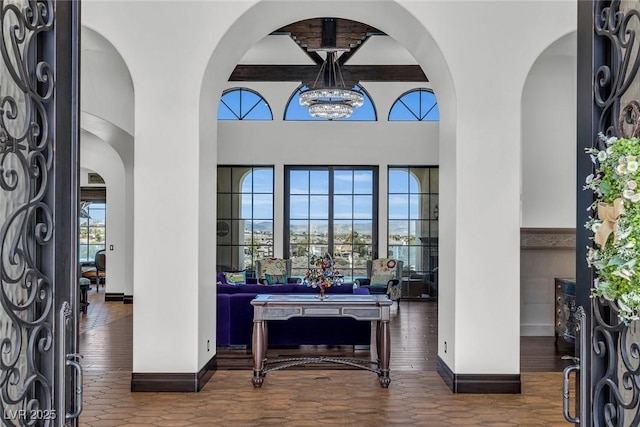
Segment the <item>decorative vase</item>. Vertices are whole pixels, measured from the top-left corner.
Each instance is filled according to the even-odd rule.
[[[325,287],[321,285],[320,284],[319,289],[320,290],[319,297],[320,299],[324,299],[326,298],[325,291]]]

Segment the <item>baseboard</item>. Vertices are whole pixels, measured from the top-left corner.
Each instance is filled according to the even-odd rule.
[[[198,373],[132,373],[131,382],[131,392],[199,392],[212,376],[217,368],[217,362],[215,354]]]
[[[442,359],[438,355],[437,360],[437,371],[447,385],[453,393],[484,393],[517,394],[521,393],[521,379],[520,374],[455,374]]]
[[[123,298],[123,303],[126,304],[133,304],[133,295],[124,295]]]
[[[115,301],[123,301],[124,297],[124,293],[105,293],[105,301],[110,301],[108,302]]]
[[[520,336],[554,336],[555,333],[553,325],[534,324],[522,325],[521,323],[520,330]]]

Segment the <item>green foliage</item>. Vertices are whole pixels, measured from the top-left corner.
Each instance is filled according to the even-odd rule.
[[[624,212],[619,216],[611,234],[602,246],[596,244],[588,249],[587,260],[589,266],[595,268],[597,276],[592,291],[593,296],[607,299],[616,303],[619,318],[626,323],[639,318],[640,310],[640,276],[636,270],[636,263],[640,256],[640,174],[638,160],[640,156],[640,142],[637,138],[629,139],[607,138],[601,134],[600,139],[605,145],[605,150],[599,150],[595,147],[586,150],[596,166],[595,173],[587,177],[584,189],[592,190],[596,194],[596,199],[589,209],[595,213],[584,226],[596,234],[606,218],[601,218],[597,215],[598,203],[613,205],[615,200],[619,199],[623,200]]]

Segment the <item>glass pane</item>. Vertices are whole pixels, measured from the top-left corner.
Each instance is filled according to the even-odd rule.
[[[431,177],[430,184],[430,192],[433,193],[439,193],[439,169],[437,168],[431,168],[430,179]]]
[[[232,250],[231,246],[220,246],[217,248],[216,255],[217,255],[216,268],[217,271],[230,271],[232,263]]]
[[[217,192],[231,192],[231,168],[227,167],[218,167],[217,174]]]
[[[410,230],[411,236],[416,239],[410,243],[413,244],[424,244],[426,240],[424,241],[421,239],[426,239],[429,235],[429,221],[423,220],[416,220],[410,222]]]
[[[241,217],[241,195],[237,194],[232,194],[231,197],[231,217],[236,219]]]
[[[245,120],[272,120],[272,114],[270,109],[267,103],[261,98],[257,102],[257,103],[244,117]]]
[[[89,242],[92,243],[104,243],[105,239],[105,231],[104,227],[89,227]]]
[[[407,195],[389,195],[388,210],[389,208],[389,219],[407,219],[409,214],[408,197]]]
[[[327,245],[310,245],[309,250],[310,257],[311,256],[320,257],[327,253],[329,249]]]
[[[240,194],[241,202],[241,211],[238,216],[234,215],[234,217],[245,219],[251,219],[253,215],[253,203],[251,194]]]
[[[389,221],[388,228],[389,226],[389,244],[406,244],[408,240],[409,230],[408,221]]]
[[[88,245],[80,245],[79,248],[78,256],[79,260],[84,261],[89,261],[95,258],[90,258],[89,255],[89,249]]]
[[[254,194],[253,199],[253,219],[273,219],[273,196],[270,194]]]
[[[430,221],[430,237],[433,238],[437,238],[439,237],[438,226],[438,222],[436,221]]]
[[[273,168],[258,168],[254,169],[253,176],[253,189],[254,193],[273,193]]]
[[[229,104],[229,102],[222,97],[219,103],[217,120],[238,120],[238,116],[236,114],[233,110],[233,104]]]
[[[425,216],[425,218],[433,219],[437,220],[439,216],[439,205],[438,207],[439,200],[439,196],[437,195],[431,195],[430,197],[429,195],[430,203],[430,214],[429,216]]]
[[[406,265],[408,272],[414,273],[419,270],[423,270],[422,248],[418,246],[410,246],[409,249],[409,258],[408,256],[409,261]]]
[[[91,207],[90,207],[88,211],[90,217],[89,219],[89,223],[92,224],[104,224],[106,216],[106,210],[104,209],[98,209]]]
[[[290,198],[290,218],[296,219],[309,218],[309,196],[295,196],[291,195]]]
[[[231,194],[218,194],[217,199],[217,217],[221,219],[226,219],[231,218],[231,212],[232,198]]]
[[[310,180],[309,184],[310,188],[310,194],[322,194],[329,195],[329,174],[327,170],[320,171],[316,170],[312,170],[310,173]]]
[[[253,226],[254,242],[258,242],[262,245],[266,245],[273,246],[273,221],[261,220],[253,220]]]
[[[352,221],[350,220],[334,220],[334,243],[337,244],[348,243],[352,243],[353,236]]]
[[[322,219],[329,219],[329,203],[328,196],[310,196],[310,206],[309,213],[311,218]]]
[[[232,167],[231,191],[235,193],[243,192],[250,193],[252,192],[252,181],[250,175],[252,168],[250,167]]]
[[[408,193],[408,170],[404,168],[389,168],[389,174],[388,193]]]
[[[429,193],[429,184],[430,168],[411,168],[411,193]]]
[[[310,243],[317,244],[321,244],[325,245],[328,243],[328,239],[329,225],[328,221],[322,221],[314,220],[309,222],[310,233],[309,234],[310,239]]]
[[[356,269],[355,267],[352,271],[353,276],[352,279],[353,280],[355,281],[358,278],[367,278],[367,275],[366,268],[362,268]]]
[[[303,236],[306,242],[308,232],[309,224],[307,220],[291,220],[289,229],[290,237],[291,242],[298,242]]]
[[[354,194],[373,194],[373,171],[369,170],[363,171],[358,170],[354,172]]]
[[[217,220],[217,227],[216,231],[217,235],[217,245],[229,245],[232,243],[231,220]]]
[[[309,194],[309,172],[305,170],[306,171],[294,170],[290,170],[290,194]]]
[[[354,233],[357,233],[357,236],[355,236],[359,242],[368,244],[372,244],[373,240],[373,230],[372,221],[356,220],[353,225]]]
[[[334,194],[352,194],[353,190],[353,171],[336,170],[334,173]]]
[[[420,211],[419,209],[421,197],[420,195],[413,194],[409,194],[409,217],[413,219],[417,219],[420,218]]]
[[[392,105],[389,115],[389,121],[416,121],[417,119],[411,111],[408,106],[401,102],[397,101]]]
[[[353,217],[359,219],[368,219],[373,218],[373,196],[354,196],[353,200],[354,206],[354,213]]]
[[[388,254],[387,256],[395,259],[403,261],[404,265],[403,266],[403,270],[408,264],[408,246],[403,245],[401,246],[394,245],[390,245],[388,249]]]
[[[353,215],[352,196],[334,196],[334,218],[339,219],[351,219]]]

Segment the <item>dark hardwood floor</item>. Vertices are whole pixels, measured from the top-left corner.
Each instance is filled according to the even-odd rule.
[[[401,301],[399,311],[393,311],[392,326],[391,386],[386,390],[380,387],[376,376],[367,371],[352,369],[337,369],[337,365],[298,369],[287,369],[269,374],[262,388],[256,390],[251,384],[251,358],[248,350],[218,349],[218,369],[200,393],[131,393],[133,305],[125,305],[120,302],[104,302],[104,292],[97,293],[93,289],[89,294],[90,305],[80,321],[80,346],[85,371],[83,409],[79,425],[92,427],[107,426],[145,427],[156,426],[239,426],[278,425],[282,427],[322,426],[326,425],[353,426],[425,425],[430,427],[461,426],[566,426],[562,413],[562,375],[559,371],[568,363],[559,357],[573,353],[573,346],[561,340],[556,345],[553,337],[521,337],[522,393],[517,395],[495,395],[452,394],[435,370],[437,349],[437,301]],[[292,357],[310,353],[370,357],[368,351],[344,347],[307,347],[291,349],[270,349],[267,357]]]

